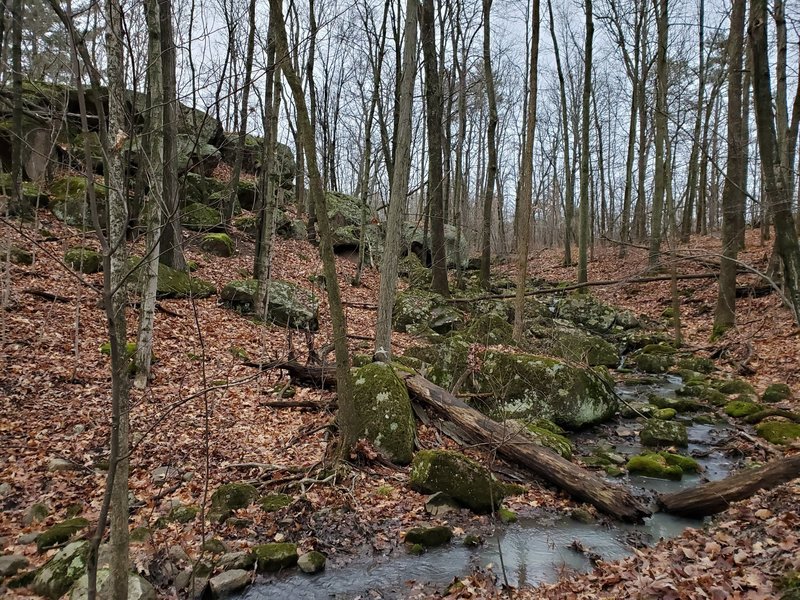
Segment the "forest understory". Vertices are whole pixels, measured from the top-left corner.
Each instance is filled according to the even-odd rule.
[[[255,322],[222,305],[217,296],[193,300],[160,299],[155,326],[153,379],[145,391],[132,390],[131,531],[148,532],[130,548],[134,568],[155,585],[160,597],[182,597],[174,587],[177,574],[220,551],[207,541],[220,540],[226,552],[245,550],[262,541],[294,540],[303,551],[318,550],[327,555],[329,570],[375,553],[402,553],[404,532],[422,522],[450,525],[458,539],[471,532],[487,537],[503,524],[492,515],[477,516],[465,511],[432,517],[425,512],[426,496],[408,488],[409,468],[389,466],[366,445],[359,445],[349,463],[335,471],[327,471],[326,452],[334,436],[335,393],[292,384],[279,370],[259,370],[244,363],[293,359],[306,362],[310,350],[321,352],[332,339],[325,294],[318,284],[321,265],[317,250],[305,241],[276,239],[272,276],[314,290],[320,301],[320,331],[313,336]],[[2,365],[0,369],[0,546],[4,554],[24,554],[33,569],[57,551],[36,552],[34,534],[77,514],[96,523],[105,481],[110,414],[110,359],[99,350],[109,335],[100,297],[103,274],[83,275],[66,268],[61,259],[66,248],[95,244],[91,237],[63,225],[45,211],[39,211],[39,228],[2,221],[2,238],[33,253],[33,265],[9,264],[4,285],[8,295],[0,326]],[[423,582],[408,582],[407,597],[489,598],[770,598],[798,598],[799,590],[779,591],[800,567],[800,482],[793,481],[733,505],[703,529],[693,529],[616,562],[599,562],[590,574],[564,573],[558,583],[504,590],[498,564],[467,575],[445,589],[432,589]],[[711,326],[717,286],[714,279],[678,280],[684,348],[714,360],[718,373],[748,380],[759,394],[775,381],[800,387],[800,332],[775,294],[737,301],[737,327],[712,342]],[[647,274],[647,249],[631,248],[621,260],[617,246],[598,246],[589,266],[590,280],[615,280],[621,283],[591,288],[592,296],[653,322],[664,322],[663,312],[672,305],[669,282],[625,283]],[[345,304],[351,352],[371,354],[376,311],[361,307],[376,305],[379,271],[367,267],[360,288],[349,285],[356,271],[356,262],[340,256],[336,264]],[[287,493],[292,504],[271,513],[256,505],[237,511],[240,529],[229,521],[220,526],[203,519],[211,495],[222,483],[249,481],[263,493]],[[236,254],[222,259],[202,252],[194,239],[186,239],[186,256],[198,264],[196,274],[220,287],[249,273],[254,245],[243,235],[235,235]],[[580,506],[561,492],[531,477],[523,494],[506,499],[506,506],[522,516],[544,510],[567,514]],[[705,273],[716,260],[719,238],[697,237],[675,254],[693,257],[678,264],[680,274]],[[553,284],[572,281],[574,268],[561,266],[561,249],[533,250],[528,273]],[[743,456],[759,463],[798,451],[797,445],[782,448],[741,438],[736,445]],[[747,231],[747,247],[739,260],[763,271],[772,245],[759,245],[758,231]],[[459,447],[432,427],[417,426],[421,447]],[[201,515],[184,523],[167,518],[175,506],[201,506]],[[466,453],[503,472],[502,461],[475,448],[464,448]],[[418,341],[411,334],[393,333],[393,350],[398,354]],[[798,395],[782,402],[781,409],[798,412]],[[37,502],[48,508],[40,518],[31,518],[30,509]],[[1,589],[6,598],[23,597],[30,591]],[[282,399],[306,405],[276,408]],[[135,305],[126,314],[131,324],[138,319]],[[513,273],[513,259],[498,268]],[[743,275],[739,285],[758,282]]]

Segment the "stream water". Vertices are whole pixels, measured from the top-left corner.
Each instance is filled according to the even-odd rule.
[[[436,589],[443,589],[457,577],[466,575],[476,567],[491,566],[502,582],[504,573],[509,584],[516,586],[554,580],[563,569],[586,571],[592,569],[588,557],[570,548],[576,540],[586,549],[607,560],[619,559],[631,554],[633,548],[654,543],[660,539],[680,535],[686,527],[699,527],[703,522],[656,513],[640,525],[600,522],[585,524],[566,517],[543,513],[519,518],[518,522],[501,528],[480,547],[471,549],[455,541],[448,546],[432,549],[420,556],[408,555],[400,549],[389,556],[374,556],[367,561],[359,560],[341,568],[332,567],[319,574],[310,576],[294,571],[273,576],[251,587],[240,596],[241,600],[300,599],[404,598],[408,595],[410,582],[422,582]],[[628,486],[645,498],[694,486],[703,481],[723,478],[732,468],[732,462],[717,446],[730,435],[724,425],[691,424],[687,422],[690,443],[685,452],[696,457],[704,469],[700,475],[685,476],[680,482],[633,475],[617,481]],[[578,454],[588,456],[598,443],[626,457],[643,451],[637,440],[640,424],[633,419],[621,419],[572,437]],[[639,401],[653,392],[670,397],[681,384],[678,378],[666,377],[655,384],[619,385],[616,390],[624,402]]]

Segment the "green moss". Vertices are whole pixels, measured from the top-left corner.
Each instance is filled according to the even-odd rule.
[[[224,257],[232,256],[234,252],[234,243],[231,237],[225,233],[210,233],[204,235],[200,245],[201,249],[217,256]]]
[[[681,468],[683,473],[699,473],[701,470],[699,463],[693,458],[663,451],[658,453],[666,460],[667,464]]]
[[[513,523],[517,521],[517,516],[515,512],[505,507],[501,507],[498,511],[498,515],[502,523],[508,524]]]
[[[676,353],[676,349],[672,346],[668,344],[664,343],[659,343],[655,344],[648,344],[642,348],[641,352],[645,354],[666,355],[672,355]]]
[[[70,588],[84,573],[86,569],[86,560],[89,550],[89,541],[77,541],[69,544],[58,552],[52,559],[35,572],[31,587],[35,593],[50,599],[55,600],[64,595]]]
[[[313,331],[317,331],[319,327],[319,303],[317,299],[312,293],[301,287],[285,281],[273,280],[268,282],[267,297],[268,302],[267,313],[267,318],[278,325]],[[258,282],[254,279],[233,280],[223,288],[220,295],[223,301],[232,307],[246,313],[252,313],[255,309],[255,302]]]
[[[148,527],[141,526],[133,529],[130,533],[130,542],[133,544],[143,544],[151,539],[151,533]]]
[[[236,358],[243,360],[249,360],[249,356],[247,352],[244,348],[237,346],[231,346],[229,349],[230,354]]]
[[[714,363],[709,359],[701,357],[690,356],[681,358],[677,361],[677,366],[682,369],[690,370],[698,373],[707,374],[711,373],[715,367]]]
[[[292,504],[293,500],[292,496],[280,493],[273,493],[262,497],[260,502],[262,509],[266,512],[275,512]]]
[[[800,424],[777,421],[760,422],[756,427],[756,431],[759,436],[774,444],[788,444],[800,438]]]
[[[566,359],[570,361],[595,366],[603,365],[616,368],[620,361],[620,355],[616,348],[611,344],[597,335],[593,335],[581,329],[559,326],[555,327],[549,323],[545,325],[528,327],[524,343],[525,349],[537,354],[542,354]]]
[[[425,551],[425,547],[421,544],[414,544],[410,546],[409,545],[408,553],[417,556],[424,554]]]
[[[233,224],[235,228],[250,236],[254,236],[258,235],[258,220],[256,216],[251,214],[246,214],[238,217],[233,220]]]
[[[430,285],[432,280],[431,270],[425,267],[420,261],[417,255],[412,252],[401,258],[398,264],[398,274],[405,276],[412,287],[420,288],[424,288]]]
[[[414,332],[415,328],[422,326],[429,327],[434,331],[441,334],[460,328],[464,316],[446,301],[441,295],[431,292],[414,288],[409,288],[396,296],[393,314],[393,326],[396,331],[403,332]]]
[[[262,572],[273,572],[293,566],[297,563],[298,557],[297,546],[293,543],[284,542],[280,543],[269,543],[256,546],[253,549],[253,555],[255,556],[258,570]]]
[[[663,397],[655,394],[647,396],[650,403],[662,409],[673,409],[679,413],[702,411],[706,407],[701,403],[691,398],[681,397]]]
[[[505,496],[511,491],[509,487],[496,480],[489,470],[473,460],[458,452],[446,450],[423,450],[416,454],[413,461],[410,476],[410,484],[413,489],[426,493],[442,492],[459,503],[477,512],[489,512],[493,509],[497,509]]]
[[[175,522],[184,524],[194,520],[199,512],[199,507],[195,506],[187,506],[179,505],[172,508],[166,518],[167,522]]]
[[[672,356],[668,354],[653,354],[644,352],[635,356],[633,360],[635,365],[638,370],[648,373],[663,373],[669,370],[674,363]]]
[[[800,573],[796,570],[789,570],[776,580],[776,589],[781,592],[780,600],[800,600]]]
[[[538,426],[534,423],[527,423],[523,421],[515,420],[506,421],[507,424],[514,424],[525,429],[541,446],[548,448],[566,459],[571,459],[573,451],[573,447],[571,441],[563,435],[563,430],[554,424],[550,423],[556,428],[561,431],[561,434],[555,433],[551,430]],[[547,419],[540,419],[538,422],[548,423]]]
[[[77,517],[76,518],[68,519],[39,534],[36,538],[37,551],[42,552],[49,548],[63,543],[67,541],[79,531],[89,525],[88,519]]]
[[[212,283],[193,276],[187,272],[178,270],[159,263],[158,268],[157,297],[162,298],[206,298],[216,293],[216,286]],[[142,263],[142,259],[137,257],[131,257],[128,262],[128,268],[134,276],[130,279],[133,285],[141,284],[141,278],[145,276],[145,270]]]
[[[717,383],[717,389],[721,392],[728,395],[735,394],[743,394],[743,393],[755,395],[755,390],[748,382],[741,380],[730,380]]]
[[[699,397],[704,401],[715,406],[721,406],[725,405],[728,401],[727,396],[718,390],[711,388],[706,388]]]
[[[405,538],[405,542],[409,544],[418,544],[424,547],[434,547],[443,545],[449,542],[452,538],[453,532],[449,527],[443,526],[437,526],[435,527],[417,527],[407,530]]]
[[[219,555],[225,553],[227,549],[224,543],[220,539],[216,538],[211,538],[204,542],[201,548],[204,552],[208,552],[215,555]]]
[[[791,398],[792,395],[790,387],[786,384],[782,383],[775,383],[768,386],[762,396],[762,401],[769,403],[774,403]]]
[[[199,203],[195,202],[187,205],[181,212],[181,219],[183,226],[189,229],[197,231],[206,231],[215,229],[221,226],[222,220],[219,211]]]
[[[258,495],[258,491],[254,486],[244,483],[230,483],[219,486],[211,496],[211,507],[209,513],[209,518],[215,521],[222,522],[235,510],[245,508],[254,502]]]
[[[736,418],[742,418],[760,411],[763,407],[756,403],[748,401],[736,400],[726,404],[724,410],[727,415]]]
[[[688,444],[688,434],[686,428],[683,424],[672,421],[665,421],[654,419],[649,419],[640,433],[640,440],[646,446],[674,446],[686,447]]]
[[[358,421],[358,437],[370,440],[375,448],[396,464],[408,464],[412,458],[416,428],[410,400],[406,386],[397,376],[391,366],[384,363],[371,363],[356,370],[353,377],[353,402]]]
[[[103,266],[103,258],[101,254],[93,250],[81,247],[75,247],[68,250],[64,256],[64,261],[71,269],[87,274],[91,274],[101,271]]]
[[[508,345],[512,345],[513,327],[505,318],[495,313],[489,313],[480,315],[471,321],[465,333],[468,338],[487,345],[503,344]]]
[[[653,418],[661,420],[671,420],[676,416],[677,412],[674,408],[665,408],[657,410],[652,414]]]
[[[665,458],[659,454],[655,453],[646,453],[631,457],[626,466],[627,470],[631,473],[639,474],[650,477],[673,480],[680,480],[683,475],[683,471],[680,466],[668,464]]]
[[[480,535],[471,534],[467,534],[464,538],[463,542],[464,546],[470,548],[474,548],[478,547],[483,544],[483,540]]]
[[[137,348],[137,342],[126,342],[125,355],[126,359],[130,360],[135,356]],[[107,356],[111,356],[111,343],[107,341],[100,345],[100,353]]]

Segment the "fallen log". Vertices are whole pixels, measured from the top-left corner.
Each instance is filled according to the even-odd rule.
[[[708,483],[686,490],[664,495],[659,498],[659,504],[664,512],[687,517],[699,518],[722,512],[733,502],[749,498],[761,489],[768,489],[796,478],[800,476],[800,454],[790,457],[779,458],[762,467],[741,471],[723,480]]]
[[[335,388],[336,383],[335,372],[335,365],[327,365],[303,364],[293,361],[266,361],[261,363],[254,361],[245,361],[243,364],[247,366],[264,370],[271,370],[278,369],[287,371],[292,380],[300,383],[309,384],[319,388],[326,388],[330,389]]]
[[[609,483],[538,444],[523,428],[515,427],[512,422],[501,423],[493,420],[472,408],[445,390],[420,376],[398,371],[399,376],[416,399],[445,418],[457,428],[459,436],[475,444],[487,446],[509,461],[524,467],[578,499],[590,503],[606,514],[624,521],[637,522],[651,513],[627,489]]]

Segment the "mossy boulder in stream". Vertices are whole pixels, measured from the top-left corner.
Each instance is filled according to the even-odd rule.
[[[697,372],[703,374],[709,374],[714,370],[715,366],[712,360],[702,357],[689,356],[678,359],[677,364],[678,368]]]
[[[756,413],[763,409],[763,406],[754,402],[746,400],[735,400],[726,404],[724,410],[727,415],[736,418],[743,418]]]
[[[571,441],[563,435],[563,430],[551,423],[559,431],[554,431],[553,429],[540,426],[537,422],[529,423],[519,420],[509,420],[504,422],[509,430],[509,438],[513,439],[514,432],[519,429],[525,430],[538,444],[551,450],[566,459],[571,459],[573,451],[573,447]]]
[[[410,484],[413,489],[425,493],[442,492],[462,505],[480,513],[488,512],[499,507],[504,497],[517,492],[517,488],[499,482],[488,469],[459,452],[446,450],[423,450],[416,454],[413,461],[410,476]]]
[[[800,439],[800,424],[781,421],[767,421],[761,423],[756,426],[756,431],[759,436],[774,444],[788,444]]]
[[[230,483],[219,486],[211,496],[211,507],[209,511],[209,519],[213,521],[222,522],[236,510],[248,507],[255,501],[258,496],[258,491],[254,486],[244,483]]]
[[[791,398],[792,395],[790,387],[786,384],[782,383],[774,383],[767,387],[762,396],[762,401],[769,403],[774,403]]]
[[[358,437],[371,441],[375,448],[395,464],[408,464],[412,460],[415,434],[415,422],[410,400],[406,386],[399,379],[390,365],[377,362],[359,368],[354,372],[353,400],[358,422]]]
[[[637,369],[646,373],[663,373],[669,370],[674,365],[674,359],[668,354],[660,354],[643,352],[633,357],[633,362]]]
[[[103,266],[103,258],[101,254],[93,250],[82,247],[72,247],[64,254],[64,262],[72,269],[85,274],[92,274],[101,271]]]
[[[405,537],[405,542],[414,545],[418,544],[424,547],[434,547],[443,545],[449,542],[452,538],[453,532],[449,527],[443,526],[435,526],[433,527],[415,527],[407,531]]]
[[[626,466],[627,470],[631,473],[639,474],[650,477],[674,480],[680,480],[684,473],[690,473],[699,472],[700,466],[694,459],[680,455],[666,452],[653,453],[649,452],[631,457]]]
[[[725,381],[719,381],[714,384],[714,387],[723,393],[728,395],[737,394],[744,394],[755,395],[755,391],[752,385],[743,380],[729,380]]]
[[[613,345],[600,337],[576,328],[557,326],[535,326],[527,329],[524,348],[535,353],[558,357],[574,362],[582,363],[591,366],[603,366],[616,367],[620,361],[620,354]]]
[[[462,326],[463,317],[461,313],[446,302],[442,296],[436,293],[415,288],[410,288],[397,295],[393,312],[393,326],[396,331],[403,332],[413,332],[422,327],[428,327],[438,333],[446,333]]]
[[[267,317],[278,325],[312,331],[317,331],[319,327],[319,303],[317,299],[312,293],[297,285],[284,281],[272,280],[268,283],[267,296],[268,302]],[[221,297],[224,302],[240,311],[248,313],[254,312],[258,281],[253,279],[231,281],[221,290]]]
[[[89,549],[89,541],[78,541],[69,544],[63,548],[50,560],[37,570],[31,588],[36,594],[54,600],[65,594],[84,573],[86,569],[86,559]]]
[[[285,542],[280,543],[269,543],[255,546],[252,551],[257,563],[257,567],[260,572],[273,572],[293,566],[298,562],[298,553],[296,544]]]
[[[686,447],[688,444],[688,434],[686,428],[683,424],[673,421],[667,421],[655,419],[649,419],[640,433],[640,441],[646,446],[675,446]]]

